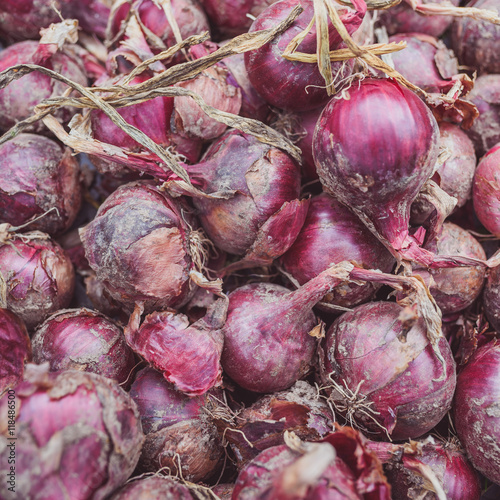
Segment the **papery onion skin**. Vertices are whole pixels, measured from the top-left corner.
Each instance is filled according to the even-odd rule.
[[[185,480],[193,482],[205,481],[211,477],[219,467],[223,451],[222,444],[212,419],[204,408],[209,402],[209,395],[195,397],[191,398],[174,389],[173,385],[167,382],[159,372],[149,367],[140,371],[131,388],[130,394],[138,406],[146,436],[139,464],[140,470],[144,472],[155,472],[166,466],[174,476],[176,470]],[[177,470],[180,464],[181,471]]]
[[[159,190],[155,183],[147,181],[139,181],[121,186],[101,205],[95,218],[80,233],[86,256],[97,277],[106,287],[114,299],[131,308],[136,302],[143,301],[147,311],[165,307],[180,307],[188,301],[194,289],[189,276],[193,264],[189,251],[188,240],[190,227],[181,214],[182,203]],[[187,212],[183,215],[189,219]]]
[[[144,438],[136,406],[129,396],[111,380],[94,374],[72,371],[48,373],[41,367],[32,366],[27,380],[16,387],[15,399],[16,403],[16,498],[70,498],[76,500],[103,500],[124,482],[132,473],[137,463]],[[0,446],[5,450],[12,437],[7,434],[6,425],[0,437]],[[0,494],[5,498],[10,497],[6,480],[0,484]],[[7,395],[0,402],[2,414],[6,414]]]
[[[24,364],[31,360],[31,343],[25,326],[22,320],[12,312],[6,309],[0,308],[0,394],[3,394],[7,388],[15,386],[17,382],[21,380],[24,372]]]
[[[453,420],[458,435],[474,467],[487,478],[498,484],[500,480],[500,449],[498,443],[498,437],[500,426],[498,408],[500,381],[499,382],[500,346],[497,342],[491,342],[479,348],[470,358],[458,375],[456,392],[453,407]]]
[[[50,371],[67,370],[77,370],[95,373],[115,380],[119,384],[125,383],[133,371],[136,361],[133,353],[126,343],[122,330],[114,323],[102,314],[85,308],[61,310],[51,316],[37,328],[32,338],[34,363],[41,364],[49,361]]]
[[[193,500],[193,496],[190,494],[189,489],[186,485],[180,483],[169,477],[163,476],[151,476],[133,480],[125,485],[112,496],[108,500],[150,500],[162,498],[172,500]]]
[[[347,390],[347,394],[353,397],[352,403],[333,387],[330,397],[333,403],[350,408],[350,415],[361,427],[380,437],[390,436],[394,441],[418,437],[431,430],[443,417],[450,408],[456,383],[455,364],[450,348],[444,337],[439,338],[438,347],[444,360],[444,367],[436,355],[428,339],[425,324],[421,318],[408,330],[398,318],[403,308],[394,302],[373,302],[359,306],[337,318],[328,331],[320,354],[321,380],[323,385],[332,387],[332,381]],[[406,333],[406,343],[399,337]]]
[[[61,96],[68,89],[67,85],[46,75],[36,71],[26,75],[0,90],[0,129],[6,131],[20,121],[32,116],[34,106],[38,104],[43,100],[56,96]],[[49,68],[56,70],[73,81],[83,86],[87,86],[87,79],[81,62],[63,52],[55,52],[44,65]],[[33,56],[39,45],[37,41],[23,41],[10,46],[0,52],[0,72],[16,64],[34,64]],[[64,123],[68,122],[75,112],[70,107],[62,107],[54,112],[54,116]],[[28,132],[47,133],[47,129],[40,120],[23,131]]]
[[[29,224],[28,230],[40,230],[52,235],[62,232],[69,228],[75,219],[81,203],[80,169],[69,148],[63,148],[54,141],[43,136],[22,133],[0,146],[0,170],[3,176],[2,184],[0,188],[0,222],[7,222],[14,226],[19,226],[46,212],[42,218]]]
[[[479,220],[488,231],[497,236],[500,236],[500,178],[499,174],[500,170],[500,143],[489,150],[479,163],[476,169],[474,177],[472,196],[475,214]]]
[[[395,262],[394,258],[382,244],[377,240],[357,217],[346,207],[325,192],[311,199],[307,216],[304,224],[296,240],[289,250],[280,258],[280,262],[286,271],[290,274],[302,285],[332,265],[345,261],[353,262],[356,266],[371,269],[379,269],[383,272],[390,272]],[[361,285],[350,283],[337,287],[324,297],[322,301],[345,307],[352,307],[372,298],[378,287],[374,284],[368,283]]]
[[[491,22],[464,17],[455,19],[451,30],[451,38],[452,46],[461,64],[479,72],[479,74],[490,73],[500,73],[500,56],[498,52],[498,43],[500,39],[500,27]],[[469,2],[466,6],[481,9],[499,10],[500,4],[499,0],[474,0]]]
[[[324,109],[316,127],[313,145],[313,152],[318,173],[324,190],[358,212],[363,213],[377,232],[397,250],[405,246],[405,241],[408,237],[408,226],[411,203],[427,179],[432,175],[438,152],[438,125],[430,111],[417,96],[394,81],[386,79],[367,79],[349,88],[349,99],[332,99]]]
[[[72,299],[75,283],[75,274],[73,266],[66,252],[56,243],[43,233],[34,232],[13,237],[8,243],[0,246],[0,272],[5,280],[7,289],[6,302],[7,307],[19,316],[25,322],[27,329],[31,330],[49,315],[62,308],[68,307]]]

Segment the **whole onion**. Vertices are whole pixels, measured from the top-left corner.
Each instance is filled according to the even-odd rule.
[[[332,265],[348,260],[360,267],[371,269],[379,269],[385,272],[390,272],[394,264],[394,259],[385,247],[373,236],[362,222],[346,207],[326,193],[312,197],[305,222],[297,238],[291,247],[280,259],[285,270],[289,273],[302,285]],[[322,301],[345,307],[351,307],[369,299],[373,296],[378,287],[376,284],[368,283],[362,285],[349,283],[337,287],[324,297]]]
[[[500,425],[498,411],[499,389],[500,385],[499,380],[500,346],[495,340],[479,348],[470,358],[458,375],[456,392],[453,407],[453,419],[457,433],[473,465],[479,472],[492,481],[498,484],[500,480],[500,452],[497,445]]]
[[[162,498],[172,500],[193,500],[194,497],[190,494],[190,490],[187,486],[176,481],[169,476],[156,476],[144,477],[132,480],[125,485],[112,496],[109,500],[150,500]]]
[[[179,475],[188,481],[195,482],[208,480],[219,467],[223,451],[222,445],[212,418],[206,409],[210,403],[210,395],[189,397],[178,391],[157,371],[148,367],[139,372],[131,388],[130,394],[138,406],[144,431],[146,435],[139,466],[141,470],[155,472],[167,466],[171,475]]]
[[[75,273],[71,262],[65,251],[45,234],[38,232],[33,232],[20,235],[14,235],[6,242],[0,246],[0,289],[4,281],[6,293],[6,307],[18,315],[25,322],[27,329],[31,330],[49,315],[62,308],[68,307],[72,298],[75,284]]]
[[[22,133],[0,146],[0,169],[4,177],[0,189],[0,222],[6,222],[16,226],[22,225],[41,214],[46,213],[42,218],[29,224],[29,230],[40,230],[50,234],[60,233],[69,228],[75,219],[80,207],[81,197],[80,174],[78,163],[68,148],[62,148],[57,142],[42,136]]]
[[[475,104],[479,112],[478,116],[467,133],[474,143],[478,157],[482,156],[490,149],[500,142],[500,75],[490,74],[478,76],[474,82],[474,86],[467,98]]]
[[[70,498],[76,500],[102,500],[123,484],[132,473],[137,463],[144,438],[136,406],[127,393],[110,380],[95,374],[72,371],[49,373],[42,368],[30,364],[31,370],[27,371],[27,380],[16,387],[14,402],[16,415],[14,432],[16,439],[15,453],[16,471],[15,491],[18,498]],[[13,437],[4,424],[0,438],[0,447],[5,452]],[[7,481],[3,481],[0,486],[0,494],[5,498],[10,497]],[[2,414],[7,415],[8,395],[4,395],[0,402]]]
[[[14,387],[18,381],[22,379],[24,370],[24,366],[26,362],[31,360],[31,343],[25,326],[22,320],[12,312],[6,309],[0,308],[0,394],[3,394],[6,389],[10,387]]]
[[[300,3],[304,9],[289,29],[259,49],[245,53],[245,62],[250,81],[259,94],[270,104],[279,108],[303,111],[315,108],[327,102],[329,97],[325,88],[325,82],[316,65],[288,60],[282,57],[283,52],[291,40],[306,28],[314,15],[313,1],[305,0]],[[281,0],[266,8],[251,25],[249,33],[273,27],[288,16],[292,9],[298,4],[297,0]],[[350,34],[356,31],[360,26],[366,11],[365,2],[355,2],[356,11],[346,7],[338,7],[341,18]],[[298,48],[302,53],[316,53],[316,29],[314,25]],[[343,47],[341,37],[330,22],[329,27],[329,41],[330,51]],[[353,64],[332,63],[333,73],[345,78],[351,74]]]
[[[147,311],[168,307],[179,308],[188,301],[194,289],[190,277],[190,271],[194,270],[193,255],[194,222],[188,213],[188,207],[182,204],[182,200],[175,200],[161,190],[151,181],[138,181],[119,187],[100,207],[96,216],[80,233],[86,256],[97,277],[106,287],[113,298],[131,309],[138,302],[143,302]]]
[[[477,20],[469,17],[455,18],[452,28],[451,35],[452,47],[456,54],[461,65],[469,66],[471,69],[476,70],[481,74],[486,73],[500,73],[500,56],[497,49],[498,42],[500,38],[500,27],[496,24],[481,20]],[[496,11],[500,8],[500,2],[497,0],[472,0],[465,6],[481,9],[492,9]]]
[[[33,114],[33,108],[43,100],[56,96],[60,96],[68,89],[67,85],[39,72],[33,72],[26,75],[0,90],[0,129],[5,131],[13,126],[18,122],[27,118]],[[42,64],[49,69],[53,69],[77,83],[87,86],[87,78],[80,60],[66,51],[58,51]],[[11,45],[0,52],[0,72],[16,64],[35,64],[34,56],[39,46],[37,42],[28,40]],[[72,109],[67,107],[60,107],[53,115],[63,122],[67,122],[73,115]],[[47,133],[46,129],[40,120],[24,131]]]
[[[479,163],[476,169],[473,182],[472,196],[475,214],[484,227],[494,235],[500,235],[500,186],[499,182],[500,162],[500,143],[488,151]]]
[[[377,436],[387,436],[394,440],[402,440],[419,437],[433,428],[450,409],[456,382],[455,365],[450,348],[443,335],[437,343],[442,360],[438,358],[427,337],[426,328],[421,318],[407,324],[402,316],[403,308],[394,302],[372,302],[357,307],[339,317],[328,330],[320,355],[321,381],[329,389],[331,402],[351,421]]]
[[[352,209],[387,246],[398,251],[404,250],[411,245],[408,229],[411,204],[425,182],[432,175],[438,152],[438,125],[431,112],[416,95],[393,80],[368,78],[349,89],[349,99],[332,99],[323,111],[317,125],[313,145],[313,152],[318,174],[324,190]]]
[[[51,371],[66,370],[77,370],[95,373],[115,380],[120,384],[125,383],[132,372],[136,363],[132,350],[127,346],[122,330],[104,315],[84,308],[61,310],[51,316],[41,325],[37,328],[32,338],[33,348],[33,359],[35,363],[40,364],[48,362]]]

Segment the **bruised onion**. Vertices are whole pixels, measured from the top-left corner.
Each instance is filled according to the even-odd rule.
[[[222,445],[212,418],[206,409],[210,403],[209,395],[189,397],[174,389],[173,385],[167,382],[159,372],[149,367],[139,372],[131,388],[130,394],[138,406],[144,431],[146,436],[139,465],[141,470],[155,472],[162,468],[169,468],[171,475],[178,475],[188,481],[195,482],[207,480],[217,469],[223,453]]]
[[[87,309],[75,309],[61,310],[49,317],[35,332],[32,339],[33,347],[33,359],[35,363],[40,364],[48,361],[51,371],[66,370],[77,370],[95,373],[115,380],[120,384],[126,382],[133,370],[136,363],[132,350],[127,346],[122,330],[110,320],[101,314]]]
[[[498,445],[498,434],[500,426],[498,408],[500,381],[499,383],[500,365],[500,346],[497,342],[493,341],[477,349],[458,375],[456,392],[453,407],[453,420],[458,435],[473,465],[479,472],[492,481],[498,484],[500,480],[500,451]]]
[[[433,173],[438,151],[438,125],[431,112],[417,95],[393,80],[368,78],[349,88],[349,99],[332,99],[324,109],[316,127],[313,146],[313,152],[318,174],[325,190],[353,210],[379,237],[388,246],[398,251],[407,249],[412,243],[408,230],[411,204],[423,185]]]
[[[15,386],[18,381],[22,379],[25,363],[31,360],[31,343],[25,326],[22,320],[12,312],[6,309],[0,308],[0,394],[3,394],[7,388]]]
[[[15,436],[15,464],[17,473],[15,491],[18,498],[69,498],[77,500],[104,499],[125,482],[136,467],[144,438],[136,406],[128,394],[110,380],[95,374],[72,371],[49,373],[42,367],[30,364],[26,380],[15,388],[15,426],[1,426],[0,447],[5,450]],[[0,484],[0,494],[5,498],[10,497],[6,480]],[[5,395],[0,401],[2,414],[6,415],[9,396]]]
[[[451,350],[444,336],[439,337],[437,345],[441,359],[436,354],[428,339],[425,325],[421,317],[407,325],[402,317],[403,308],[394,302],[372,302],[357,307],[339,317],[328,330],[320,356],[321,380],[330,393],[330,399],[337,409],[343,413],[348,421],[354,422],[374,435],[387,436],[396,441],[419,437],[434,427],[450,409],[456,383],[455,364]]]
[[[305,222],[297,238],[291,247],[280,259],[285,270],[289,273],[302,285],[332,265],[345,261],[351,261],[359,267],[371,269],[379,269],[385,272],[390,272],[394,264],[394,259],[385,247],[374,237],[360,220],[346,207],[325,192],[312,198]],[[371,298],[378,287],[370,282],[362,285],[349,283],[337,287],[323,298],[323,302],[348,307],[354,306]]]
[[[286,31],[258,49],[245,53],[245,62],[250,81],[259,94],[270,104],[276,107],[298,111],[313,109],[327,102],[329,97],[325,88],[325,82],[316,65],[288,60],[282,57],[282,53],[292,39],[306,29],[314,15],[313,2],[309,0],[300,2],[304,10]],[[286,18],[297,4],[297,0],[281,0],[266,8],[251,25],[249,33],[273,27]],[[366,3],[355,1],[355,12],[350,8],[336,6],[349,34],[355,32],[360,26],[366,11]],[[316,54],[316,27],[313,26],[299,46],[300,52]],[[350,75],[352,68],[352,63],[337,62],[332,64],[333,73],[339,78],[344,78]],[[328,29],[330,51],[343,47],[342,39],[330,22]]]
[[[45,234],[38,232],[33,232],[20,235],[14,235],[6,242],[0,246],[0,288],[5,285],[6,295],[6,307],[18,315],[25,323],[30,331],[49,315],[62,308],[68,307],[72,298],[75,284],[75,273],[71,262],[65,251]]]
[[[30,231],[37,229],[50,234],[60,233],[69,228],[75,219],[79,209],[81,198],[80,173],[78,165],[69,148],[63,148],[53,140],[33,134],[21,134],[0,146],[0,167],[3,177],[0,193],[0,222],[7,222],[14,226],[19,226],[44,213],[44,216],[29,224]]]
[[[143,477],[131,480],[116,492],[109,500],[152,500],[161,498],[171,500],[193,500],[194,497],[190,494],[190,490],[187,486],[176,481],[172,478],[167,476],[155,476]]]
[[[86,256],[97,277],[106,287],[114,299],[131,308],[138,302],[143,302],[147,311],[167,307],[179,308],[188,301],[194,289],[190,277],[190,272],[194,270],[193,255],[194,222],[182,200],[175,200],[160,190],[152,181],[138,181],[119,187],[100,207],[96,216],[80,233]]]

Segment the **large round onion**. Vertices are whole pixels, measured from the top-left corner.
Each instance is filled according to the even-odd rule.
[[[404,308],[393,302],[372,302],[357,307],[339,317],[328,330],[320,359],[322,385],[330,388],[332,401],[348,420],[356,422],[359,426],[376,435],[389,436],[396,441],[419,437],[433,428],[450,409],[456,382],[455,365],[451,350],[443,335],[439,340],[438,347],[443,360],[438,359],[428,339],[425,325],[421,317],[412,325],[405,325],[400,316]]]
[[[144,438],[136,405],[128,395],[111,380],[94,374],[72,371],[48,373],[41,367],[30,365],[31,369],[27,374],[27,380],[16,387],[14,402],[16,418],[14,424],[16,473],[15,488],[17,498],[41,498],[83,500],[102,500],[124,483],[132,473],[138,461]],[[0,446],[4,451],[13,438],[4,424],[0,437]],[[7,393],[0,401],[2,415],[7,415],[7,406],[11,402]],[[3,498],[9,498],[8,484],[5,479],[0,485],[0,493]]]

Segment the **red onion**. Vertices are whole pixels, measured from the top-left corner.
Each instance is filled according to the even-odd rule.
[[[483,305],[486,316],[491,325],[496,331],[500,331],[500,266],[497,266],[489,271],[484,290],[483,297]]]
[[[110,320],[101,314],[87,309],[75,309],[61,310],[49,317],[35,332],[32,339],[33,345],[33,358],[35,363],[40,364],[49,361],[50,371],[67,370],[77,370],[95,373],[115,380],[120,384],[126,383],[136,364],[132,350],[127,346],[122,330]]]
[[[47,498],[55,499],[70,498],[76,500],[104,499],[123,483],[132,473],[137,463],[144,438],[136,406],[129,396],[111,380],[94,374],[71,371],[48,373],[41,367],[30,365],[31,369],[27,375],[27,380],[15,388],[15,456],[17,477],[15,491],[18,498]],[[1,446],[4,450],[13,438],[5,424],[0,439]],[[7,481],[1,481],[0,493],[4,499],[9,497]],[[7,415],[8,396],[4,395],[0,403],[2,414]]]
[[[472,196],[474,206],[474,210],[479,220],[488,231],[495,235],[500,235],[500,186],[499,182],[500,160],[500,143],[489,150],[479,163],[474,176]]]
[[[281,55],[291,40],[306,28],[314,15],[313,2],[309,0],[300,2],[304,10],[288,30],[259,49],[245,53],[245,62],[250,81],[259,94],[270,104],[279,108],[291,109],[297,111],[303,111],[317,107],[327,102],[329,97],[325,89],[325,82],[316,65],[287,60]],[[291,10],[298,4],[297,0],[282,0],[271,5],[262,12],[253,23],[249,31],[252,32],[273,27],[288,16]],[[366,11],[366,6],[363,1],[355,1],[356,12],[346,7],[338,7],[341,18],[350,35],[360,27]],[[316,53],[316,29],[314,25],[298,48],[302,53]],[[352,63],[348,63],[344,66],[342,62],[332,63],[332,70],[340,79],[349,76],[352,69]],[[330,22],[329,29],[330,51],[343,47],[341,37]]]
[[[395,262],[393,257],[381,243],[377,240],[354,214],[346,207],[327,194],[323,193],[312,198],[310,204],[305,223],[293,245],[280,259],[285,270],[289,273],[302,285],[332,265],[345,261],[356,262],[356,266],[371,269],[379,269],[385,272],[390,272]],[[337,287],[323,298],[324,302],[345,307],[352,307],[373,297],[378,285],[370,283],[359,285],[352,283],[348,283]]]
[[[462,17],[454,20],[451,32],[451,36],[452,46],[461,64],[467,66],[481,73],[500,73],[500,57],[497,49],[500,36],[500,27],[496,24],[488,21],[478,20],[468,17]],[[500,7],[500,2],[497,0],[472,0],[465,6],[481,9],[492,9],[497,12]]]
[[[297,146],[302,150],[302,172],[303,178],[307,181],[312,181],[318,179],[318,175],[317,173],[313,155],[313,138],[317,122],[323,109],[322,107],[312,110],[296,114],[296,117],[299,123],[297,134],[302,136],[297,142]]]
[[[474,467],[487,478],[496,483],[500,483],[500,451],[498,447],[498,440],[499,418],[498,413],[500,361],[500,345],[495,340],[479,348],[471,357],[468,362],[458,375],[456,392],[453,406],[454,424],[459,437]]]
[[[223,342],[223,335],[220,329],[223,325],[226,317],[227,299],[221,299],[213,305],[204,317],[190,325],[187,316],[170,311],[154,312],[146,317],[139,327],[139,318],[133,318],[125,331],[128,344],[149,363],[162,373],[166,380],[173,384],[176,389],[190,396],[201,395],[213,387],[221,385],[222,371],[220,360]]]
[[[7,388],[15,386],[17,382],[21,380],[24,372],[24,364],[31,359],[31,343],[25,326],[22,320],[12,312],[6,309],[0,308],[0,394],[3,394]]]
[[[302,442],[295,436],[288,440],[289,446],[285,445],[271,447],[261,453],[240,472],[235,487],[232,498],[240,500],[262,500],[266,499],[287,500],[292,499],[297,500],[316,499],[320,500],[358,498],[385,500],[391,499],[390,488],[382,471],[382,466],[374,454],[367,449],[365,438],[351,428],[345,426],[318,443]]]
[[[445,498],[449,500],[479,500],[481,493],[481,487],[478,475],[459,446],[452,441],[448,442],[440,442],[430,437],[423,441],[412,441],[406,444],[396,445],[390,443],[374,442],[369,442],[368,446],[384,464],[384,469],[388,480],[392,488],[392,498],[402,500],[412,498]],[[439,489],[442,496],[436,495]]]
[[[43,233],[34,232],[21,235],[14,235],[6,242],[0,245],[0,290],[5,285],[6,293],[6,307],[18,315],[25,323],[30,331],[49,315],[62,308],[68,307],[72,298],[75,282],[75,275],[73,267],[67,254],[60,246]]]
[[[39,38],[40,29],[48,27],[52,23],[56,23],[60,21],[58,13],[61,9],[61,0],[2,0],[0,7],[0,39],[11,42],[20,40],[35,39]]]
[[[423,15],[414,11],[410,5],[405,0],[400,3],[385,10],[380,10],[379,22],[386,27],[388,34],[391,35],[398,33],[421,33],[430,35],[436,37],[440,37],[448,28],[453,23],[453,16],[433,15]],[[427,3],[438,4],[445,4],[448,0],[420,0],[424,7]],[[452,5],[458,6],[461,0],[449,0]]]
[[[0,130],[7,130],[20,121],[30,117],[33,113],[33,108],[43,100],[56,96],[60,96],[68,89],[67,85],[39,72],[32,72],[0,90]],[[87,79],[80,61],[67,52],[58,51],[41,64],[44,66],[57,71],[75,82],[87,86]],[[25,41],[17,43],[6,48],[0,53],[0,72],[17,64],[35,64],[35,54],[40,45],[34,41]],[[72,117],[74,109],[63,107],[54,112],[54,116],[63,122],[67,122]],[[47,131],[42,122],[39,121],[24,131],[45,132]]]
[[[234,488],[235,485],[231,483],[219,483],[211,488],[214,494],[218,496],[220,500],[232,500],[232,496]]]
[[[218,469],[223,450],[216,428],[207,410],[210,401],[208,395],[191,398],[175,390],[173,386],[166,381],[160,373],[150,368],[145,368],[139,372],[132,386],[130,394],[138,406],[146,438],[140,461],[140,470],[154,472],[165,467],[169,469],[171,475],[179,475],[186,480],[193,482],[206,481]]]
[[[480,157],[500,141],[500,75],[480,75],[474,82],[474,86],[467,98],[475,104],[479,112],[479,116],[473,123],[471,128],[467,132],[474,143],[478,157]]]
[[[391,56],[395,69],[411,82],[426,91],[431,92],[441,92],[441,90],[451,88],[450,78],[459,73],[458,66],[458,62],[453,52],[441,41],[431,36],[419,33],[405,33],[396,35],[389,37],[389,42],[399,42],[404,41],[407,45],[403,51],[398,52],[394,52]]]
[[[324,400],[320,398],[317,389],[304,381],[298,381],[290,389],[261,397],[253,404],[237,413],[233,424],[224,423],[224,436],[229,443],[236,458],[238,469],[242,468],[248,461],[253,459],[262,451],[270,447],[284,444],[284,431],[293,431],[299,438],[309,441],[317,440],[333,430],[334,415]]]
[[[101,205],[94,220],[81,230],[80,234],[90,266],[94,269],[98,278],[106,287],[114,299],[132,309],[137,302],[143,302],[147,311],[168,307],[179,308],[188,301],[194,289],[190,277],[190,271],[195,270],[193,259],[197,260],[193,252],[197,247],[195,240],[197,234],[193,230],[194,222],[189,215],[187,206],[163,192],[151,181],[139,181],[121,186]]]
[[[103,39],[106,37],[106,29],[111,7],[114,0],[80,0],[76,2],[72,0],[63,0],[64,2],[62,13],[65,18],[73,18],[78,20],[82,29],[90,34],[95,35]]]
[[[332,99],[323,111],[317,125],[313,145],[313,152],[319,176],[325,190],[353,210],[374,233],[390,248],[403,252],[415,243],[409,235],[408,228],[411,204],[423,185],[432,174],[438,151],[438,126],[431,112],[416,95],[393,80],[385,79],[366,79],[349,89],[349,99]],[[414,251],[419,257],[419,248]]]
[[[242,387],[251,391],[265,393],[287,389],[311,369],[317,340],[310,334],[317,323],[312,307],[329,291],[347,277],[341,266],[335,266],[325,271],[298,289],[292,292],[280,285],[269,283],[252,283],[238,288],[229,294],[229,308],[224,329],[224,347],[222,357],[222,365],[226,374]]]
[[[114,494],[109,500],[150,500],[157,499],[180,500],[193,500],[194,497],[190,494],[190,489],[185,485],[175,481],[172,477],[158,476],[145,477],[134,479],[129,482]]]
[[[345,415],[347,420],[376,435],[397,440],[419,437],[433,428],[443,417],[450,408],[456,383],[455,364],[450,348],[444,337],[440,337],[437,345],[441,359],[435,353],[427,337],[426,328],[422,319],[405,321],[404,309],[394,302],[372,302],[357,307],[339,317],[328,330],[320,357],[321,381],[330,391],[330,399],[339,411]]]
[[[40,219],[29,224],[30,231],[36,229],[52,234],[60,233],[69,228],[75,219],[80,207],[81,197],[80,174],[78,163],[74,158],[69,148],[63,148],[53,140],[32,134],[21,134],[0,146],[0,169],[4,177],[0,189],[0,222],[6,222],[16,226],[24,224],[39,215],[45,213]]]

